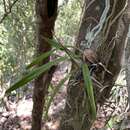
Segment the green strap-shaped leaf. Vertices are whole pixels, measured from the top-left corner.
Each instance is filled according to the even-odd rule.
[[[52,46],[59,50],[64,50],[64,47],[60,44],[54,39],[50,39],[45,37],[42,38],[46,41]]]
[[[55,96],[59,90],[68,79],[70,76],[70,74],[67,74],[58,84],[53,91],[47,105],[45,116],[45,119],[49,118],[48,117],[48,111],[51,104]]]
[[[53,50],[49,51],[45,53],[44,53],[37,57],[28,65],[27,65],[26,69],[28,69],[32,67],[37,64],[38,64],[46,58],[48,57],[52,54],[54,54],[52,53],[56,50]]]
[[[32,70],[27,74],[20,80],[13,85],[7,90],[6,89],[6,93],[10,93],[10,92],[19,88],[26,84],[32,80],[38,77],[39,75],[48,70],[54,65],[58,64],[58,63],[67,59],[69,58],[66,57],[63,57],[59,58],[53,61],[47,63],[39,67]]]
[[[95,119],[96,117],[96,108],[95,104],[94,95],[92,83],[89,71],[88,67],[86,63],[83,63],[82,66],[83,75],[84,81],[85,93],[86,91],[89,101],[90,108],[92,112],[92,119]]]
[[[79,65],[77,61],[78,60],[80,60],[80,57],[71,51],[65,46],[60,43],[59,43],[53,39],[48,39],[50,38],[43,37],[44,41],[45,40],[52,46],[59,50],[63,50],[71,59],[79,68]]]

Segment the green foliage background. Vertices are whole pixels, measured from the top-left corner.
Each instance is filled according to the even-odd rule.
[[[18,1],[13,7],[11,12],[3,21],[0,25],[0,42],[2,43],[0,46],[0,69],[1,83],[1,87],[8,87],[6,83],[10,83],[8,85],[16,80],[16,79],[21,73],[24,69],[25,65],[30,61],[34,52],[35,40],[35,21],[33,15],[34,17],[34,2],[31,0],[25,1],[27,0],[21,0],[23,1]],[[1,7],[0,13],[2,14],[1,17],[2,19],[3,13],[2,9]]]
[[[0,89],[4,88],[5,89],[11,86],[9,85],[13,83],[21,76],[25,70],[26,65],[31,62],[35,53],[36,45],[36,31],[35,20],[36,22],[35,15],[35,2],[32,0],[21,0],[23,1],[18,0],[14,6],[13,7],[10,14],[4,19],[0,25]],[[63,2],[63,4],[59,6],[59,11],[56,23],[55,30],[57,37],[61,39],[64,44],[72,45],[74,41],[75,35],[78,33],[79,23],[80,16],[82,3],[78,0],[73,0],[69,1]],[[4,14],[4,7],[2,2],[1,0],[0,9],[0,21]],[[7,9],[8,7],[8,3],[6,3]],[[10,2],[12,3],[15,1],[13,0]]]

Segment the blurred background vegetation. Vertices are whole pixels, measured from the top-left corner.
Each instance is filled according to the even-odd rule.
[[[19,77],[21,77],[21,74],[24,74],[25,66],[32,60],[35,53],[36,43],[36,38],[35,17],[34,19],[35,13],[35,2],[31,0],[26,0],[20,1],[18,0],[14,6],[12,8],[10,13],[4,19],[0,24],[0,91],[2,92],[3,89],[5,89],[9,88],[10,84],[14,83],[18,78]],[[75,36],[78,32],[80,15],[82,10],[83,3],[79,0],[72,0],[70,1],[63,1],[59,2],[59,6],[58,17],[56,23],[55,32],[57,36],[63,43],[71,45],[73,44]],[[0,20],[3,18],[4,14],[4,4],[2,0],[0,3]],[[9,5],[7,1],[6,3],[7,9]],[[13,0],[9,2],[13,3]]]
[[[34,16],[34,2],[33,2],[30,0],[27,1],[25,0],[21,1],[17,1],[17,3],[12,7],[11,12],[0,24],[0,88],[3,89],[8,88],[12,82],[13,83],[19,77],[24,70],[26,64],[31,61],[33,54],[34,56],[35,36],[35,20],[33,16]],[[0,18],[2,19],[4,15],[4,9],[2,1],[1,0],[0,9]],[[6,3],[6,6],[9,6],[8,3]]]

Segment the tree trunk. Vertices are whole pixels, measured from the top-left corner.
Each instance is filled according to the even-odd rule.
[[[123,52],[124,52],[126,36],[127,36],[128,30],[129,21],[126,21],[127,16],[128,18],[128,13],[124,12],[126,10],[127,0],[110,0],[110,6],[108,11],[106,7],[109,6],[105,4],[106,0],[101,1],[99,0],[94,1],[88,0],[86,0],[86,3],[83,17],[81,25],[79,30],[79,34],[76,41],[77,47],[78,47],[84,51],[85,48],[91,47],[97,54],[97,58],[98,62],[101,62],[105,68],[105,69],[110,71],[112,74],[108,73],[108,71],[107,72],[103,69],[96,71],[93,75],[94,79],[102,84],[101,89],[97,86],[97,82],[93,82],[94,94],[95,92],[96,106],[98,103],[103,104],[104,100],[109,97],[110,91],[116,80],[121,68],[121,63]],[[91,117],[91,112],[88,105],[88,99],[85,94],[83,87],[80,83],[78,84],[73,84],[71,83],[75,81],[75,76],[72,75],[71,79],[70,77],[69,85],[67,91],[67,96],[66,103],[63,115],[61,121],[60,125],[59,130],[88,130],[90,129],[92,125],[94,120]],[[78,70],[77,71],[73,64],[72,66],[72,71],[79,72],[81,72]],[[104,22],[100,20],[102,16],[106,18]],[[99,28],[95,30],[94,30],[97,26]],[[90,33],[89,37],[87,37],[89,32]],[[75,52],[78,53],[78,51]],[[105,13],[103,12],[106,11]]]
[[[125,56],[126,70],[126,82],[128,93],[128,102],[130,106],[130,37],[128,37],[128,42],[126,48]]]
[[[129,110],[127,111],[130,111],[130,24],[129,27],[129,34],[127,39],[126,42],[127,43],[125,51],[125,66],[126,78],[126,82],[128,94],[128,98]],[[129,1],[128,0],[129,4],[128,12],[130,12],[130,4],[130,0]],[[130,13],[128,15],[128,19],[130,20]],[[130,118],[128,115],[127,120],[130,120]]]
[[[98,59],[105,65],[107,69],[111,71],[112,75],[106,72],[102,72],[101,74],[97,74],[98,80],[102,83],[104,87],[102,91],[98,97],[101,104],[103,104],[104,100],[110,96],[110,92],[118,76],[122,66],[122,57],[123,57],[126,44],[126,40],[129,28],[130,20],[129,14],[128,11],[130,7],[128,3],[130,2],[130,0],[127,1],[123,0],[117,0],[116,9],[115,8],[115,13],[112,14],[114,14],[113,19],[119,14],[119,12],[123,11],[119,18],[111,25],[108,35],[105,42],[97,49]],[[125,6],[127,2],[127,5],[124,11],[123,10],[123,9]]]
[[[39,55],[50,50],[51,48],[51,46],[42,38],[45,37],[52,38],[53,36],[52,32],[54,31],[54,26],[57,14],[57,10],[58,0],[36,0],[36,10],[37,22],[36,20],[37,28],[37,54]],[[43,108],[45,100],[45,94],[47,93],[47,89],[51,79],[52,75],[52,70],[50,73],[50,71],[42,74],[35,80],[33,94],[33,103],[32,120],[32,130],[41,130],[42,116],[43,112]],[[48,62],[49,60],[49,58],[46,58],[39,66]]]

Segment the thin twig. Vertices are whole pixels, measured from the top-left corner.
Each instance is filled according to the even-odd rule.
[[[4,10],[6,13],[7,11],[6,6],[6,2],[7,1],[3,0]]]
[[[0,20],[0,25],[4,20],[11,12],[13,7],[16,3],[18,0],[16,0],[10,5],[9,9],[6,9],[6,11],[3,16]],[[7,12],[7,10],[8,10],[8,11]]]

